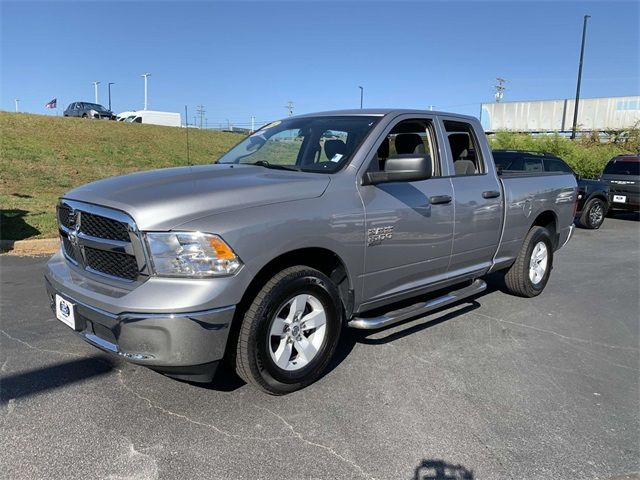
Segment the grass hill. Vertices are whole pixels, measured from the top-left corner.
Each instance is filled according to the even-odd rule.
[[[186,144],[186,130],[182,128],[103,121],[4,112],[0,112],[0,204],[2,208],[0,238],[10,240],[56,236],[55,206],[58,198],[65,191],[85,183],[110,176],[156,168],[187,165]],[[243,137],[238,134],[189,129],[189,142],[191,164],[211,163]]]

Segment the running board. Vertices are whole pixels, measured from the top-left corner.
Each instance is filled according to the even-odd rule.
[[[378,317],[367,318],[355,317],[348,322],[348,326],[352,328],[369,330],[383,328],[413,317],[424,314],[441,307],[458,302],[463,299],[481,292],[487,288],[486,282],[480,279],[476,279],[471,285],[458,290],[452,291],[442,296],[423,302],[397,310],[388,312]]]

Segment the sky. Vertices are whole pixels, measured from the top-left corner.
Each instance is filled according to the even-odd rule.
[[[360,107],[360,85],[364,88],[364,107],[432,108],[479,116],[481,102],[492,102],[496,76],[507,79],[504,101],[572,98],[575,93],[583,15],[589,14],[581,97],[640,95],[640,2],[592,1],[354,1],[220,2],[208,1],[10,1],[0,0],[1,32],[1,66],[0,109],[14,111],[14,99],[18,97],[20,111],[57,115],[72,101],[94,101],[94,81],[99,81],[99,102],[108,105],[107,82],[112,82],[112,107],[115,112],[142,109],[144,100],[142,73],[149,72],[149,109],[183,113],[187,104],[191,124],[196,106],[204,104],[208,126],[247,126],[254,115],[256,124],[287,116],[286,102],[292,101],[296,113]],[[45,110],[44,104],[57,97],[59,111]]]

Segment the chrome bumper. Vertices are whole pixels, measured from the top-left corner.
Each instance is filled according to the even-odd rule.
[[[116,315],[78,301],[65,293],[58,290],[45,278],[46,287],[53,311],[55,311],[55,294],[60,295],[75,305],[76,323],[76,332],[86,341],[96,347],[134,363],[162,370],[164,367],[179,368],[210,364],[223,358],[228,335],[236,306],[231,306],[190,313],[124,313]]]

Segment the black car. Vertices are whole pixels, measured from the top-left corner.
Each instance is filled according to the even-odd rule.
[[[640,156],[628,155],[624,155],[615,157],[608,162],[604,169],[601,180],[610,186],[611,213],[620,210],[639,212],[640,208]]]
[[[497,168],[506,171],[551,172],[559,172],[572,173],[576,178],[578,186],[578,202],[576,214],[576,224],[582,228],[595,229],[600,229],[609,208],[609,185],[602,181],[585,179],[575,173],[568,164],[561,159],[551,154],[516,150],[493,150],[493,156]]]
[[[103,106],[95,103],[83,102],[73,102],[64,111],[64,117],[77,117],[91,119],[104,119],[115,120],[115,115]]]

